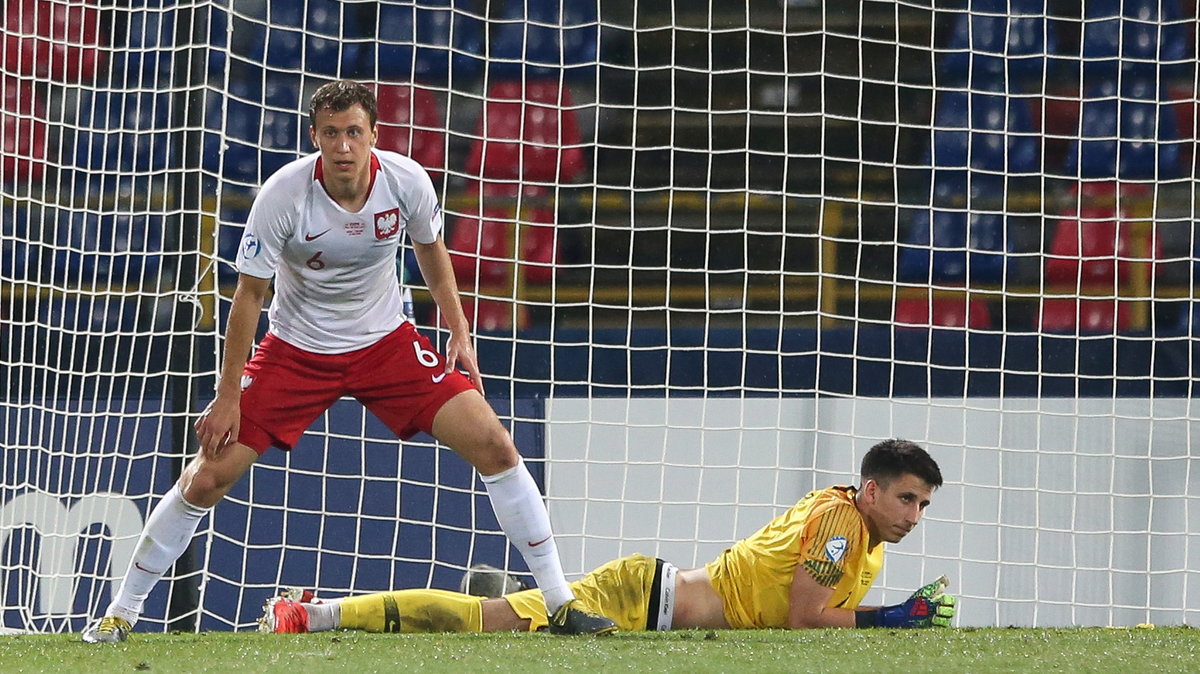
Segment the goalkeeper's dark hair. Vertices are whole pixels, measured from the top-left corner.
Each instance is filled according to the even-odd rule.
[[[890,481],[905,474],[913,474],[936,489],[944,483],[938,464],[924,449],[915,443],[901,439],[889,439],[876,444],[867,452],[862,461],[860,473],[863,481],[873,480],[885,487]]]
[[[368,116],[372,128],[376,126],[378,114],[377,100],[373,92],[363,84],[349,80],[338,80],[321,85],[311,96],[309,109],[310,123],[315,126],[316,116],[319,111],[326,109],[336,112],[344,111],[356,104],[361,105]]]

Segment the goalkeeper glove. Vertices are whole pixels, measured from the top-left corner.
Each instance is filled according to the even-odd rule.
[[[918,589],[902,604],[865,611],[859,611],[856,616],[858,626],[863,627],[914,628],[921,627],[950,627],[955,614],[956,598],[943,592],[949,581],[943,576],[938,579]]]

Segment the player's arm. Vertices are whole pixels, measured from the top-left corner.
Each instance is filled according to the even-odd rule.
[[[229,315],[221,371],[214,400],[196,422],[195,427],[201,451],[211,456],[229,443],[237,440],[240,422],[241,376],[255,336],[263,304],[270,280],[240,273]]]
[[[413,240],[413,246],[417,261],[432,297],[451,333],[447,348],[447,373],[458,364],[467,371],[473,384],[482,392],[483,386],[467,320],[461,304],[450,258],[443,240],[439,235],[432,243],[424,244]]]
[[[855,611],[847,609],[827,606],[834,589],[820,584],[809,571],[805,565],[801,564],[796,568],[790,590],[788,624],[789,628],[796,629],[831,627],[855,627]]]

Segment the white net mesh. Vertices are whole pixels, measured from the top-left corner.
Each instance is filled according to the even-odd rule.
[[[5,628],[70,631],[104,608],[149,509],[193,450],[189,423],[211,395],[242,226],[258,185],[285,163],[309,151],[306,102],[313,89],[336,76],[370,82],[380,98],[380,146],[412,154],[432,172],[447,216],[446,239],[478,342],[488,393],[545,490],[569,576],[633,551],[699,566],[814,488],[853,481],[860,455],[877,439],[901,435],[928,446],[948,478],[919,530],[892,550],[870,603],[888,601],[945,572],[963,598],[963,625],[1194,623],[1200,613],[1194,392],[1196,333],[1196,2],[1145,0],[1047,3],[1031,0],[833,3],[801,0],[692,3],[512,1],[11,0],[3,6],[0,367],[5,384],[0,482],[0,610]],[[468,464],[426,439],[401,443],[354,401],[339,401],[289,454],[271,452],[214,512],[190,552],[151,596],[141,628],[247,628],[277,585],[303,585],[331,595],[408,586],[454,587],[473,562],[521,571]],[[412,259],[397,260],[415,290],[414,319],[427,332],[440,325]]]

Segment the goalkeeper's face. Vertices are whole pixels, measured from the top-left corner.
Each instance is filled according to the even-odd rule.
[[[369,183],[371,159],[371,151],[376,139],[376,129],[371,125],[370,118],[361,105],[355,104],[344,110],[336,111],[326,107],[317,111],[310,133],[312,141],[320,151],[323,161],[326,180],[353,182],[366,179]]]
[[[897,543],[916,526],[922,516],[925,509],[930,503],[933,487],[917,476],[907,473],[881,483],[871,479],[863,488],[866,506],[864,515],[873,538],[890,543]]]

